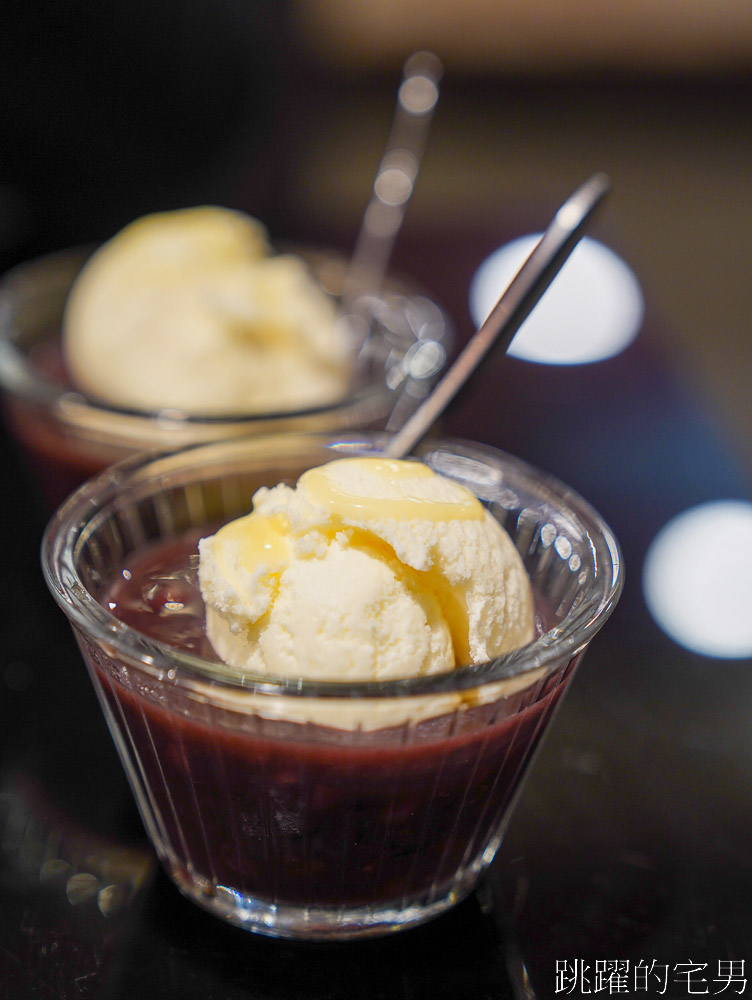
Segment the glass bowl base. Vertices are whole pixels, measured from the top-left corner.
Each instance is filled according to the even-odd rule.
[[[282,939],[317,941],[353,940],[388,935],[420,925],[438,916],[464,899],[474,890],[479,876],[476,872],[467,872],[437,899],[433,890],[430,899],[411,899],[356,906],[352,905],[308,906],[289,903],[276,903],[215,883],[201,876],[190,875],[181,864],[162,858],[168,874],[183,895],[207,911],[233,925],[250,932]]]

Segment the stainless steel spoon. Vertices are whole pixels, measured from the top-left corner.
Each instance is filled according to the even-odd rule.
[[[454,363],[428,396],[405,423],[389,440],[383,450],[386,456],[397,458],[407,455],[428,431],[492,348],[507,350],[515,334],[551,283],[582,236],[587,222],[610,188],[610,181],[604,173],[596,173],[574,191],[559,209],[543,235],[506,289],[485,321],[468,342]]]
[[[352,312],[357,297],[364,293],[378,293],[381,289],[395,242],[403,221],[408,203],[413,191],[439,93],[438,87],[443,71],[441,61],[430,52],[417,52],[408,58],[403,67],[403,75],[389,136],[374,181],[371,194],[344,281],[343,290],[344,313]]]

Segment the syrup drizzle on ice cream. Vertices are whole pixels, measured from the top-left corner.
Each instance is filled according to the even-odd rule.
[[[530,641],[534,635],[532,594],[522,560],[505,530],[468,490],[418,462],[377,458],[347,458],[304,472],[295,489],[284,484],[256,491],[253,511],[200,542],[200,584],[207,611],[207,633],[217,653],[226,663],[257,674],[322,680],[377,681],[439,673],[461,665],[484,662]]]

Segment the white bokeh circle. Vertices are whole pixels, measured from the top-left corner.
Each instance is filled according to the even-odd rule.
[[[652,540],[643,567],[643,593],[650,612],[660,627],[679,644],[695,652],[712,657],[735,659],[752,656],[752,503],[733,500],[720,500],[690,508],[667,523]]]
[[[644,301],[640,286],[633,272],[620,257],[601,243],[585,236],[579,243],[535,308],[515,336],[509,350],[511,356],[540,363],[570,365],[594,362],[616,355],[629,345],[639,332],[644,314]],[[477,327],[484,321],[500,296],[540,238],[540,233],[518,238],[494,252],[480,265],[471,283],[469,298],[470,314]]]

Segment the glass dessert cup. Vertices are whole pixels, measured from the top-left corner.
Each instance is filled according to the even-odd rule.
[[[304,469],[344,455],[378,453],[378,435],[349,434],[341,437],[294,435],[216,442],[165,455],[132,458],[81,487],[53,517],[43,538],[42,559],[47,583],[72,625],[150,838],[166,870],[185,896],[232,923],[271,936],[330,940],[388,933],[426,921],[469,895],[499,846],[525,772],[588,643],[610,615],[623,585],[619,551],[612,533],[590,506],[565,486],[502,452],[462,442],[432,442],[419,451],[423,461],[472,489],[511,534],[524,559],[536,595],[539,635],[531,644],[490,662],[428,677],[386,682],[345,683],[249,676],[163,639],[171,634],[179,644],[186,612],[195,598],[195,539],[248,510],[257,487],[295,481]],[[148,635],[113,617],[106,605],[120,576],[136,582],[139,552],[164,545],[159,624]],[[165,570],[168,561],[182,568],[176,575]]]
[[[247,413],[205,418],[170,409],[149,413],[124,410],[87,397],[73,387],[65,371],[61,343],[62,318],[68,292],[91,251],[74,248],[31,261],[8,272],[0,284],[0,388],[7,422],[39,479],[50,510],[54,509],[72,490],[96,472],[137,452],[159,448],[165,450],[242,435],[290,432],[333,432],[348,428],[378,428],[401,421],[425,395],[445,361],[451,337],[448,320],[439,307],[415,288],[391,277],[378,295],[364,295],[358,302],[355,341],[370,327],[365,349],[359,351],[350,394],[330,404],[291,411]],[[330,251],[295,251],[306,260],[324,289],[337,300],[345,277],[346,261]]]

